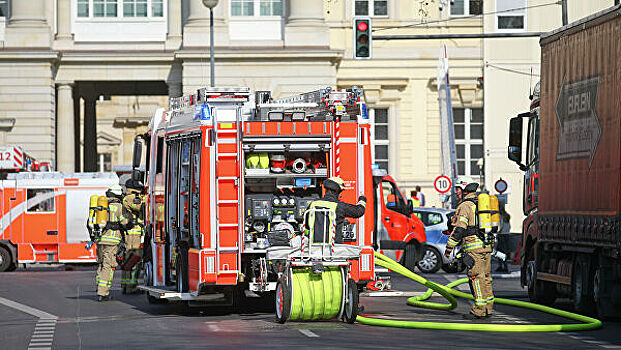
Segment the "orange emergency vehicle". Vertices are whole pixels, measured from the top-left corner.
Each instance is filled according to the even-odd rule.
[[[66,173],[44,172],[25,172],[21,173],[8,174],[7,179],[0,181],[0,272],[14,270],[18,263],[96,263],[96,253],[94,247],[89,250],[85,250],[85,243],[90,240],[86,225],[89,208],[89,199],[91,195],[103,195],[108,187],[118,182],[118,177],[112,173]]]
[[[272,293],[276,287],[279,267],[266,260],[266,251],[275,240],[301,235],[304,212],[310,203],[322,196],[322,181],[332,176],[339,176],[346,182],[342,200],[354,204],[360,194],[368,198],[366,215],[344,225],[344,243],[362,247],[360,258],[351,261],[350,276],[361,286],[376,279],[373,250],[379,247],[377,228],[381,214],[378,187],[382,180],[373,176],[369,120],[362,89],[334,90],[328,88],[286,98],[272,99],[269,91],[258,91],[252,94],[248,88],[201,88],[196,93],[178,98],[171,98],[169,111],[158,110],[151,121],[148,132],[137,139],[133,167],[140,167],[141,141],[147,145],[146,175],[136,169],[132,176],[136,179],[144,178],[147,190],[144,287],[150,302],[160,299],[187,300],[214,299],[217,295],[231,302],[236,294],[247,289],[259,294]],[[415,237],[409,234],[412,228],[403,227],[395,240],[408,237],[419,246],[426,241],[422,222]],[[393,248],[405,250],[405,243]]]

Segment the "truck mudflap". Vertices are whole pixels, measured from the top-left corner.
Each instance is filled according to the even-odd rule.
[[[172,290],[163,289],[156,287],[139,285],[137,288],[144,291],[150,296],[159,299],[164,299],[172,301],[213,301],[225,298],[225,295],[222,293],[200,294],[201,295],[191,292],[182,293]]]

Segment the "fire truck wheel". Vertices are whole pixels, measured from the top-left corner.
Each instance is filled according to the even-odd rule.
[[[359,297],[357,285],[353,279],[349,279],[348,282],[346,298],[344,306],[345,309],[343,313],[344,321],[352,325],[356,320],[359,310]]]
[[[11,271],[15,270],[16,266],[12,260],[12,258],[10,252],[5,248],[1,246],[0,247],[0,272]]]
[[[279,323],[284,324],[290,316],[291,310],[291,305],[292,293],[291,286],[285,278],[280,278],[277,284],[275,296],[276,320]]]
[[[402,260],[402,265],[406,267],[409,271],[414,271],[417,265],[417,258],[416,247],[414,243],[409,243],[405,246],[404,253]]]
[[[177,260],[175,265],[176,271],[176,280],[177,292],[184,293],[188,291],[189,289],[188,268],[187,251],[181,248],[179,255],[177,256]]]

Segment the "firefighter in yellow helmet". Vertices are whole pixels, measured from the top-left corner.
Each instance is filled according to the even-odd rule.
[[[122,231],[127,221],[122,215],[122,207],[121,200],[123,195],[121,185],[113,185],[107,190],[106,195],[108,198],[108,219],[106,225],[102,230],[102,234],[97,241],[97,259],[98,263],[97,276],[97,299],[99,302],[110,300],[110,290],[112,283],[114,271],[117,266],[116,256],[122,240]]]
[[[126,182],[126,194],[123,198],[123,216],[126,217],[128,222],[126,226],[125,237],[125,249],[124,260],[125,264],[122,271],[121,284],[123,294],[129,294],[137,292],[137,280],[139,269],[139,262],[142,256],[142,252],[141,245],[144,232],[143,216],[144,188],[141,183],[131,179]]]
[[[343,233],[342,231],[345,218],[358,218],[364,215],[366,207],[366,202],[367,200],[365,196],[360,196],[356,205],[350,204],[340,201],[340,196],[345,187],[344,181],[339,177],[331,177],[323,182],[323,186],[325,190],[325,194],[321,199],[313,201],[310,205],[308,209],[328,209],[335,212],[335,243],[343,243]],[[317,240],[321,239],[318,237],[313,237]]]
[[[474,303],[469,313],[464,315],[464,318],[472,320],[492,317],[494,299],[491,282],[491,255],[492,249],[490,245],[485,244],[477,224],[477,209],[476,192],[479,185],[470,178],[462,177],[456,183],[457,194],[460,200],[453,219],[454,228],[446,244],[445,256],[449,257],[455,246],[461,243],[463,261],[468,268],[467,274],[469,278],[470,287],[474,298]]]

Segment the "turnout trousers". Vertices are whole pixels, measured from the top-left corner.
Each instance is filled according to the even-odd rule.
[[[473,257],[475,264],[472,268],[467,271],[470,285],[474,299],[474,303],[471,310],[471,313],[477,316],[482,316],[491,315],[493,311],[493,305],[494,299],[491,282],[491,253],[487,252],[468,252],[469,255]]]
[[[96,281],[97,281],[97,295],[102,296],[108,296],[112,285],[112,281],[115,267],[117,266],[116,255],[118,249],[118,245],[111,245],[97,244],[97,257],[98,265]]]
[[[124,290],[124,292],[129,294],[137,292],[138,276],[140,264],[139,262],[133,266],[131,270],[121,270],[122,274],[121,285]],[[131,256],[134,255],[142,256],[142,249],[128,249],[125,253],[125,261],[128,261]]]

